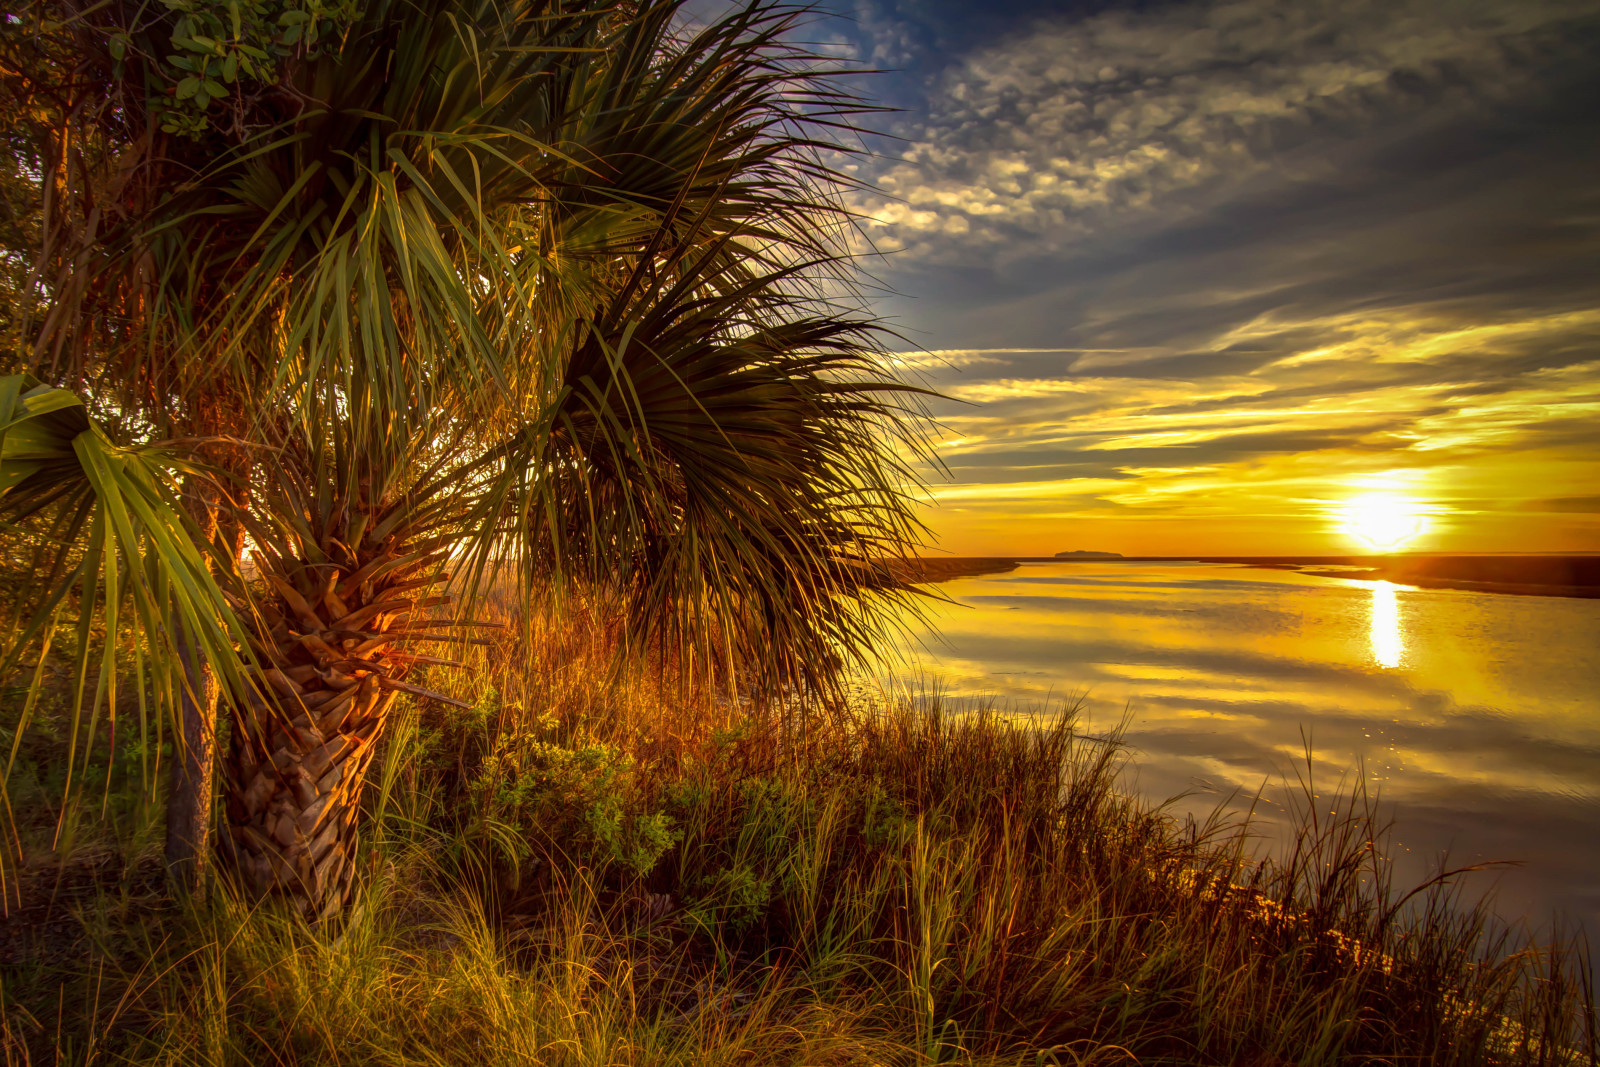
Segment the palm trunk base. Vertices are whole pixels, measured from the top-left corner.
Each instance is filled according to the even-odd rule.
[[[357,827],[361,792],[379,729],[393,698],[371,674],[344,691],[310,694],[305,700],[289,695],[275,706],[254,708],[265,728],[259,731],[236,730],[227,763],[230,826],[223,845],[247,892],[254,897],[287,899],[306,919],[325,919],[337,914],[350,900],[357,851]],[[319,697],[326,697],[322,714],[304,704]]]

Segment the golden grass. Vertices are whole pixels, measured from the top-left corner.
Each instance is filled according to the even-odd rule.
[[[1119,748],[1077,734],[1070,713],[1030,720],[944,713],[936,701],[752,708],[673,682],[671,672],[617,669],[612,628],[602,617],[575,612],[566,622],[509,629],[497,646],[473,650],[469,671],[436,669],[427,684],[473,703],[472,713],[411,706],[398,720],[370,781],[361,904],[341,925],[319,929],[245,904],[219,883],[203,903],[147,915],[145,902],[105,889],[79,903],[80,951],[4,979],[6,1062],[279,1064],[1594,1063],[1597,1042],[1586,952],[1569,942],[1536,944],[1435,884],[1410,897],[1390,884],[1372,804],[1357,795],[1314,823],[1276,864],[1249,863],[1241,826],[1184,824],[1118,790]]]

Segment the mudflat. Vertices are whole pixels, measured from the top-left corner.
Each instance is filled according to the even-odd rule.
[[[1364,570],[1324,571],[1304,569],[1306,573],[1386,580],[1398,584],[1513,594],[1600,598],[1600,555],[1454,555],[1418,556],[1372,557]]]
[[[1271,557],[1254,556],[1072,557],[956,557],[918,558],[898,565],[913,582],[936,583],[958,578],[1008,572],[1027,562],[1069,563],[1174,562],[1220,563],[1293,570],[1317,576],[1389,581],[1397,584],[1522,595],[1600,598],[1600,554],[1529,554],[1447,555],[1407,554],[1399,555]]]
[[[918,557],[890,564],[897,577],[920,583],[937,583],[959,578],[1009,572],[1016,569],[1024,559],[1019,557]]]

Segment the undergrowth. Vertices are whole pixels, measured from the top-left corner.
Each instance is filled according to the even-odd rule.
[[[848,707],[765,709],[673,684],[663,672],[616,670],[608,628],[590,619],[522,632],[476,654],[466,670],[435,668],[426,684],[469,702],[471,711],[404,705],[369,778],[360,903],[336,925],[317,928],[241,900],[217,877],[203,900],[174,904],[164,893],[144,807],[112,802],[80,820],[72,850],[46,851],[43,817],[19,812],[12,844],[26,855],[1,947],[6,1064],[73,1062],[202,1064],[1046,1064],[1595,1063],[1596,1035],[1587,951],[1573,941],[1536,942],[1460,896],[1456,880],[1393,886],[1375,804],[1358,794],[1319,814],[1271,863],[1252,860],[1248,824],[1184,821],[1120,791],[1117,739],[1081,735],[1070,710],[1029,718],[944,711],[937,701],[858,700]],[[49,745],[32,741],[14,798],[46,805]]]

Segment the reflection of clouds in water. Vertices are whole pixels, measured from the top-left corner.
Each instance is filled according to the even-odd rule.
[[[1446,788],[1490,789],[1510,794],[1555,795],[1592,802],[1600,801],[1600,745],[1533,737],[1510,732],[1504,719],[1478,711],[1456,712],[1434,722],[1391,721],[1383,723],[1355,715],[1325,714],[1302,708],[1296,719],[1307,729],[1319,762],[1341,768],[1352,764],[1350,754],[1361,753],[1368,781],[1378,784],[1391,799],[1433,797]],[[1283,769],[1273,753],[1300,754],[1298,732],[1270,728],[1276,719],[1271,704],[1263,703],[1252,717],[1257,729],[1238,729],[1234,721],[1180,715],[1145,717],[1130,732],[1130,739],[1142,752],[1159,759],[1191,760],[1202,752],[1236,768],[1226,779],[1233,786],[1259,780],[1261,774]]]
[[[1480,785],[1600,793],[1600,743],[1531,733],[1493,709],[1462,707],[1446,688],[1415,688],[1403,674],[1360,666],[1289,660],[1242,650],[1141,648],[1135,637],[1073,640],[1070,655],[1048,638],[969,633],[954,635],[964,656],[938,662],[937,675],[949,692],[972,696],[997,694],[1020,702],[1087,690],[1089,711],[1100,722],[1113,720],[1130,705],[1137,715],[1129,740],[1151,758],[1189,760],[1202,752],[1236,768],[1224,777],[1229,787],[1246,786],[1282,769],[1281,755],[1299,752],[1298,725],[1313,727],[1319,753],[1341,767],[1365,753],[1369,777],[1407,795],[1426,792],[1445,780],[1474,781]]]
[[[1281,690],[1282,682],[1312,683],[1335,702],[1355,696],[1377,696],[1410,703],[1415,692],[1401,676],[1373,672],[1357,665],[1292,659],[1236,647],[1190,648],[1141,645],[1133,628],[1109,633],[1104,626],[1086,626],[1068,633],[1024,635],[999,626],[982,630],[944,631],[950,648],[959,650],[961,660],[978,665],[975,673],[982,689],[994,692],[1002,674],[1022,673],[1046,677],[1056,686],[1084,687],[1105,679],[1132,685],[1141,698],[1153,688],[1129,666],[1149,665],[1188,676],[1177,680],[1191,692],[1224,686],[1233,691]],[[941,654],[937,642],[927,649],[933,657]]]
[[[1242,684],[1229,691],[1194,685],[1186,688],[1174,685],[1138,698],[1143,717],[1150,722],[1210,722],[1248,714],[1278,730],[1286,723],[1293,724],[1313,717],[1318,721],[1347,721],[1377,737],[1403,715],[1410,721],[1443,721],[1456,710],[1448,695],[1438,692],[1412,693],[1408,701],[1395,700],[1380,708],[1371,700],[1359,705],[1337,694],[1328,699],[1319,699],[1316,687],[1298,693],[1261,682],[1252,690]],[[1248,700],[1240,700],[1239,693],[1249,693]]]
[[[960,602],[976,606],[1063,613],[1108,613],[1162,617],[1191,622],[1197,617],[1208,617],[1224,621],[1234,628],[1281,629],[1297,626],[1302,621],[1299,614],[1253,604],[1213,603],[1195,602],[1175,603],[1168,597],[1146,600],[1083,597],[1040,597],[997,595],[964,596]]]
[[[1179,589],[1198,594],[1210,590],[1237,590],[1253,592],[1269,592],[1280,584],[1244,579],[1227,579],[1199,578],[1190,580],[1129,582],[1125,577],[1094,577],[1034,575],[1021,575],[990,580],[997,584],[1017,583],[1022,584],[1080,586],[1115,586],[1133,591],[1163,589]]]

